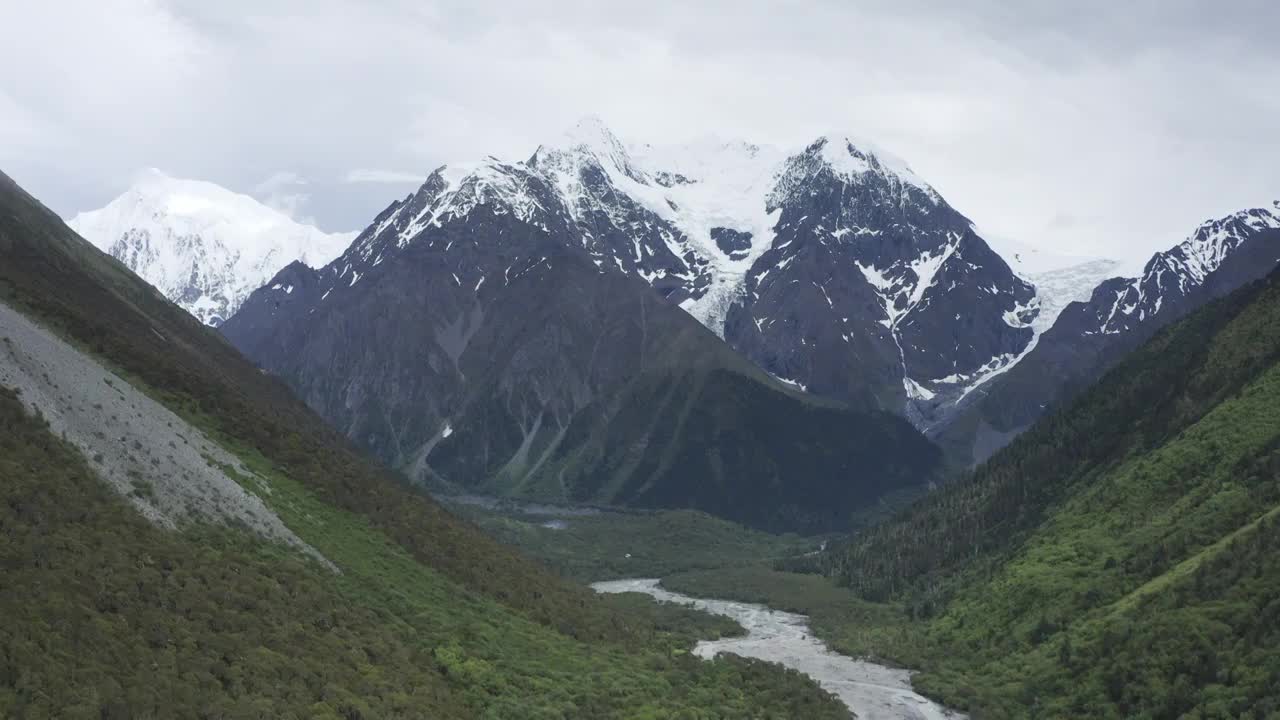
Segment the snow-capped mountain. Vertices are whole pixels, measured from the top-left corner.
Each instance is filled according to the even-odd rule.
[[[541,145],[526,161],[510,162],[489,158],[476,163],[444,166],[432,174],[419,190],[386,210],[359,237],[328,280],[336,287],[356,281],[394,249],[420,243],[441,250],[450,275],[479,295],[485,283],[506,282],[518,268],[492,252],[494,237],[453,245],[449,228],[492,215],[507,215],[570,246],[584,249],[601,272],[618,272],[641,279],[771,374],[807,391],[862,406],[889,409],[927,427],[969,388],[1015,363],[1033,344],[1048,315],[1067,304],[1039,292],[1034,279],[1016,271],[986,244],[968,219],[955,210],[904,161],[866,141],[832,133],[790,152],[741,142],[704,142],[672,147],[623,143],[597,119],[587,118],[557,140]]]
[[[1158,316],[1167,308],[1178,308],[1184,305],[1184,299],[1199,293],[1203,287],[1222,288],[1215,295],[1228,292],[1241,284],[1240,278],[1253,279],[1254,271],[1265,275],[1280,259],[1280,243],[1275,242],[1280,228],[1280,200],[1273,207],[1248,209],[1202,223],[1186,240],[1169,250],[1154,254],[1138,277],[1114,279],[1096,288],[1089,310],[1098,327],[1083,332],[1113,335],[1128,332],[1138,325]],[[1247,246],[1255,252],[1241,252]]]
[[[1142,278],[1106,280],[1118,267],[1108,260],[1062,256],[997,239],[995,246],[903,161],[865,141],[829,134],[790,152],[741,143],[697,143],[676,148],[622,143],[598,121],[588,120],[519,162],[490,159],[436,169],[418,190],[385,208],[337,260],[318,270],[292,264],[253,296],[223,330],[246,354],[288,379],[305,399],[352,437],[416,478],[507,478],[502,487],[535,487],[600,500],[641,479],[625,448],[649,448],[648,439],[609,437],[585,455],[581,444],[623,413],[630,433],[657,419],[626,414],[635,380],[690,367],[691,355],[742,368],[705,340],[691,341],[668,311],[680,308],[757,367],[790,386],[864,411],[886,410],[971,455],[1007,442],[1048,405],[1095,378],[1108,363],[1178,314],[1271,268],[1272,211],[1253,211],[1206,225],[1185,244],[1152,260]],[[563,474],[570,465],[585,474],[623,472],[604,496]],[[1118,319],[1132,317],[1137,328],[1109,335]],[[455,448],[479,442],[467,456]]]
[[[779,215],[770,247],[748,271],[744,291],[732,302],[725,330],[727,340],[765,368],[817,394],[854,402],[871,400],[926,425],[935,410],[968,385],[1014,360],[1034,338],[1032,324],[1040,311],[1033,286],[1015,274],[974,231],[971,222],[948,205],[938,193],[895,157],[842,135],[823,136],[783,163],[767,205]]]
[[[1189,237],[1169,250],[1155,253],[1136,276],[1111,278],[1097,285],[1087,298],[1066,307],[1024,360],[1005,375],[978,389],[960,405],[955,419],[937,434],[941,441],[959,457],[978,462],[1011,440],[1050,407],[1065,402],[1105,372],[1126,353],[1154,335],[1156,331],[1207,302],[1269,273],[1280,261],[1280,202],[1268,207],[1246,209],[1201,224]]]
[[[666,186],[694,185],[694,178],[657,174],[604,135],[579,135],[562,144],[543,146],[526,162],[489,161],[435,171],[419,190],[382,211],[341,257],[318,271],[292,263],[261,288],[220,329],[244,354],[280,377],[339,430],[415,481],[488,493],[654,507],[693,507],[767,527],[820,529],[845,526],[852,510],[891,492],[926,482],[940,457],[936,448],[899,416],[875,409],[841,407],[787,387],[735,351],[678,304],[702,301],[743,245],[745,232],[769,230],[706,217],[706,232],[692,233],[692,207],[704,211],[728,197],[667,204]],[[711,227],[724,227],[739,234],[715,233],[730,249],[712,255]]]
[[[237,310],[245,298],[287,264],[296,260],[318,267],[328,263],[347,247],[355,233],[329,234],[296,221],[246,195],[235,193],[212,183],[168,177],[157,169],[145,170],[127,191],[99,210],[79,213],[67,225],[106,253],[111,254],[169,298],[207,324],[218,325]]]

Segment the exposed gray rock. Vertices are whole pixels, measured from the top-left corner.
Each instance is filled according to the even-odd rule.
[[[0,304],[0,385],[17,390],[21,403],[48,422],[51,431],[79,449],[99,477],[127,499],[145,518],[162,527],[173,529],[195,521],[211,521],[245,526],[265,538],[294,546],[336,570],[325,558],[298,537],[254,494],[227,475],[226,467],[253,483],[257,477],[235,457],[194,427],[85,354],[4,304]],[[257,492],[270,492],[265,482],[260,482]]]
[[[414,480],[433,486],[553,500],[661,507],[693,507],[765,527],[820,529],[846,526],[851,512],[892,491],[927,483],[940,458],[936,450],[901,418],[877,411],[851,411],[787,388],[742,357],[638,277],[601,268],[591,250],[563,242],[567,215],[532,177],[514,204],[487,199],[460,218],[444,213],[404,240],[395,211],[383,215],[338,261],[316,272],[295,263],[254,295],[220,330],[246,355],[280,377],[335,427]],[[292,294],[275,288],[292,284]]]

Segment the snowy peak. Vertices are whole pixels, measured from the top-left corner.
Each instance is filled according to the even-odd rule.
[[[843,134],[821,136],[799,152],[789,156],[779,167],[777,183],[768,197],[769,207],[778,207],[798,201],[798,194],[809,192],[815,184],[834,184],[854,190],[847,194],[859,196],[862,205],[874,204],[912,209],[916,215],[928,214],[934,206],[945,205],[940,195],[911,169],[901,158],[864,140],[854,140]]]
[[[1270,207],[1250,208],[1204,222],[1184,241],[1167,251],[1156,253],[1145,265],[1140,275],[1130,278],[1117,278],[1098,287],[1092,300],[1099,323],[1095,333],[1105,335],[1121,334],[1173,307],[1182,311],[1182,301],[1203,287],[1213,284],[1235,287],[1241,284],[1233,278],[1248,277],[1259,269],[1268,270],[1280,261],[1280,202]],[[1229,280],[1219,280],[1224,271]]]
[[[565,134],[563,140],[566,147],[590,153],[603,161],[609,161],[618,167],[630,165],[630,157],[624,145],[611,130],[604,125],[599,117],[589,116],[582,119]]]
[[[855,140],[844,134],[831,134],[819,138],[808,148],[807,152],[817,151],[833,172],[847,180],[857,180],[868,174],[874,174],[910,185],[923,192],[936,204],[940,199],[937,193],[899,157],[865,140]]]
[[[651,179],[635,166],[626,147],[598,117],[588,115],[570,128],[557,141],[539,146],[528,162],[530,166],[551,172],[578,174],[584,165],[595,165],[607,172],[620,174],[638,183],[649,184]]]
[[[431,232],[451,223],[463,221],[480,207],[495,216],[509,215],[546,232],[548,218],[559,214],[559,208],[546,187],[544,180],[523,163],[505,163],[491,157],[476,163],[454,163],[436,168],[416,192],[388,207],[357,237],[343,263],[381,263],[390,249],[404,247],[430,236]]]
[[[1022,276],[1029,278],[1103,261],[1119,266],[1118,262],[1112,259],[1086,255],[1081,255],[1033,245],[1006,237],[975,224],[971,226],[975,233],[984,238],[988,245],[1006,261],[1012,270]]]
[[[213,183],[174,178],[153,167],[140,172],[131,186],[118,198],[103,209],[79,214],[76,219],[104,218],[108,216],[121,220],[136,220],[144,218],[165,219],[191,229],[205,229],[222,222],[232,221],[249,227],[280,222],[279,214],[245,195],[237,194]]]
[[[593,116],[536,149],[524,162],[506,162],[494,158],[439,167],[416,193],[390,206],[365,230],[349,252],[324,271],[319,301],[332,304],[396,253],[408,249],[432,266],[432,276],[476,302],[485,302],[559,247],[580,254],[601,273],[620,273],[639,278],[771,374],[822,395],[901,412],[920,420],[1018,359],[1034,341],[1046,302],[981,239],[969,220],[949,206],[904,160],[872,143],[842,133],[823,136],[790,151],[733,140],[709,139],[675,145],[626,144]]]
[[[323,265],[343,251],[353,234],[327,234],[311,226],[302,224],[250,197],[208,182],[174,178],[155,168],[142,171],[128,190],[101,209],[78,214],[67,225],[98,248],[112,255],[168,297],[207,324],[217,325],[234,313],[249,293],[290,262],[299,260],[313,266]]]
[[[603,157],[619,156],[624,158],[628,155],[623,144],[598,116],[590,115],[582,118],[574,125],[564,132],[558,147],[584,150]]]
[[[1280,229],[1280,202],[1269,208],[1246,209],[1222,218],[1205,222],[1186,240],[1162,258],[1159,254],[1149,262],[1144,274],[1158,271],[1159,262],[1180,264],[1184,276],[1193,282],[1202,283],[1207,275],[1217,269],[1231,253],[1256,232],[1269,229]]]
[[[529,159],[523,162],[507,162],[491,156],[477,162],[452,162],[435,170],[417,192],[391,208],[361,235],[360,246],[369,245],[389,227],[396,228],[399,246],[407,245],[425,231],[465,217],[478,207],[484,206],[496,214],[511,214],[523,221],[546,229],[546,216],[559,214],[563,210],[576,217],[580,214],[585,185],[607,183],[615,178],[639,185],[650,185],[653,180],[635,166],[625,146],[597,116],[587,116],[567,130],[555,141],[540,145]]]
[[[1271,273],[1280,263],[1280,205],[1239,211],[1201,224],[1179,244],[1153,255],[1139,271],[1126,277],[1111,277],[1096,285],[1089,296],[1064,307],[1034,348],[1006,379],[989,384],[941,433],[946,445],[962,450],[974,462],[982,461],[1032,424],[1049,408],[1060,407],[1155,333],[1207,303]],[[1059,270],[1055,271],[1064,289],[1077,290],[1082,286]],[[1086,265],[1075,268],[1085,279],[1096,271]]]

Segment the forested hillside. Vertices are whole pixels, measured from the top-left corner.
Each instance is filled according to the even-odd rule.
[[[9,179],[0,174],[0,301],[45,325],[181,416],[239,459],[247,476],[225,467],[338,571],[229,525],[201,524],[168,531],[147,523],[96,477],[95,462],[55,435],[9,391],[0,396],[0,613],[0,715],[7,717],[500,717],[791,716],[842,717],[845,710],[807,679],[773,666],[730,659],[706,664],[683,653],[697,633],[733,632],[734,628],[676,609],[599,598],[586,589],[562,581],[410,489],[351,449],[281,385],[243,360],[226,342],[77,236]],[[46,378],[74,401],[74,378]],[[149,486],[138,483],[131,498],[146,503]]]
[[[1276,635],[1280,570],[1275,553],[1280,485],[1280,278],[1274,273],[1166,328],[1065,409],[1050,415],[964,479],[943,488],[896,517],[822,556],[825,571],[866,599],[902,601],[925,626],[931,651],[921,686],[984,717],[1269,717],[1280,710],[1280,639]]]

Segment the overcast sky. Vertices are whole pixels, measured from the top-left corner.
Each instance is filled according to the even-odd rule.
[[[137,169],[156,166],[173,175],[208,180],[257,196],[330,230],[361,229],[388,201],[407,193],[438,164],[488,155],[521,159],[586,113],[599,115],[626,141],[664,142],[716,136],[791,147],[836,129],[869,138],[901,155],[954,206],[991,233],[1076,254],[1136,255],[1176,243],[1204,218],[1280,198],[1280,4],[1266,1],[907,1],[513,2],[190,0],[0,0],[0,167],[63,215],[100,206],[124,190]]]

